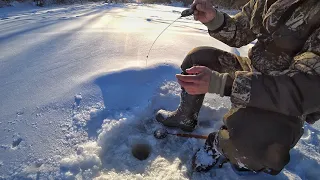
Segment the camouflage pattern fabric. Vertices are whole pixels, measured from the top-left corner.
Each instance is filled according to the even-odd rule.
[[[246,63],[250,66],[252,70],[236,72],[232,91],[231,100],[235,108],[254,107],[281,113],[287,115],[300,117],[310,123],[315,122],[320,116],[320,98],[318,94],[320,91],[320,25],[320,0],[251,0],[243,7],[242,11],[233,17],[224,14],[225,20],[223,25],[218,29],[213,31],[209,30],[209,34],[213,37],[233,47],[240,47],[248,44],[254,40],[258,39],[257,43],[250,49]]]

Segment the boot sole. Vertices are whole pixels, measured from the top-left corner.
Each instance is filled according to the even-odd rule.
[[[165,121],[162,121],[156,117],[156,119],[155,117],[156,121],[167,127],[172,128],[178,128],[182,130],[183,131],[189,132],[193,132],[195,129],[195,127],[192,127],[184,126],[180,124],[175,124],[165,123]]]

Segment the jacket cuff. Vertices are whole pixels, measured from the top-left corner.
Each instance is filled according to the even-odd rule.
[[[222,97],[224,96],[224,92],[225,86],[227,79],[228,73],[219,73],[215,71],[212,71],[211,77],[209,85],[209,89],[208,92],[210,93],[214,93],[218,94]]]
[[[213,31],[217,30],[218,29],[224,24],[224,20],[225,20],[224,14],[219,11],[215,9],[216,13],[216,15],[214,19],[207,23],[203,23],[206,27],[207,25],[208,30]]]
[[[251,94],[251,85],[253,72],[243,71],[237,71],[235,74],[235,78],[233,83],[231,95],[231,101],[236,108],[242,108],[246,107],[250,100]]]

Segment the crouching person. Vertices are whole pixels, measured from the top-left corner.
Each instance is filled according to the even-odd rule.
[[[242,57],[211,47],[198,47],[189,52],[181,66],[182,73],[176,76],[182,89],[180,106],[173,112],[161,110],[156,114],[156,119],[165,126],[178,127],[185,131],[193,131],[197,125],[197,118],[206,93],[215,93],[221,96],[230,96],[232,107],[224,117],[224,125],[218,132],[214,132],[209,135],[204,146],[193,157],[193,168],[198,171],[207,171],[214,167],[221,158],[228,160],[237,171],[263,172],[274,175],[278,174],[290,160],[289,151],[296,145],[303,133],[303,126],[305,121],[312,124],[320,118],[320,71],[320,18],[320,0],[251,0],[244,6],[242,11],[233,17],[218,11],[213,7],[209,0],[195,0],[191,7],[196,9],[193,17],[206,25],[211,36],[233,47],[241,47],[257,39],[257,43],[249,50],[248,57]],[[204,153],[213,159],[203,163],[199,157]]]

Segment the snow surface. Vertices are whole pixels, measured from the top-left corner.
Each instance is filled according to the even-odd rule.
[[[214,163],[214,159],[212,157],[213,153],[212,150],[209,150],[207,153],[204,148],[200,148],[200,150],[196,153],[196,157],[197,157],[195,161],[195,164],[199,166],[203,165],[206,166],[212,165]]]
[[[205,27],[190,17],[181,19],[170,27],[158,40],[154,46],[148,60],[146,56],[151,45],[160,32],[170,23],[178,17],[183,8],[163,5],[124,4],[109,4],[93,3],[83,5],[55,6],[40,8],[29,5],[3,8],[0,9],[0,125],[0,179],[210,179],[214,178],[225,179],[316,179],[320,178],[319,123],[313,126],[305,125],[305,134],[291,153],[291,161],[281,173],[275,177],[262,174],[255,176],[240,176],[233,172],[229,164],[222,169],[214,169],[206,173],[193,173],[190,169],[192,155],[204,144],[202,140],[179,138],[172,135],[158,141],[153,136],[153,131],[162,126],[154,121],[154,113],[162,107],[173,111],[179,103],[180,88],[176,82],[174,74],[179,73],[179,65],[188,51],[197,46],[212,46],[245,56],[249,46],[238,49],[231,48],[209,36]],[[222,116],[230,107],[229,99],[213,95],[207,95],[199,117],[199,127],[195,133],[206,135],[222,126]],[[140,161],[131,156],[131,147],[138,143],[148,143],[152,149],[148,159]],[[230,15],[236,13],[229,10]]]

